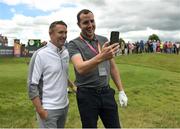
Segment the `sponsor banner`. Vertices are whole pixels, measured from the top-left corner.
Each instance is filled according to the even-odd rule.
[[[20,57],[21,55],[21,45],[17,43],[14,43],[14,56],[16,57]]]
[[[14,47],[2,46],[0,46],[0,56],[14,56]]]

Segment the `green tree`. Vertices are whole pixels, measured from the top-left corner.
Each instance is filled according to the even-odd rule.
[[[159,40],[160,42],[160,38],[155,34],[153,34],[149,36],[148,40],[154,40],[158,41]]]

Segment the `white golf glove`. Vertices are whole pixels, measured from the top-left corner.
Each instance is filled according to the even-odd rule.
[[[122,108],[123,106],[126,107],[128,102],[128,99],[124,91],[122,90],[123,91],[119,91],[119,101]]]

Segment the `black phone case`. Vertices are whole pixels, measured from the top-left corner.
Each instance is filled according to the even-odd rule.
[[[111,33],[110,40],[110,44],[116,43],[119,42],[119,32],[117,31],[112,31]]]

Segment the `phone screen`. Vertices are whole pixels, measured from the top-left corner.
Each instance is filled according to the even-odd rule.
[[[111,33],[110,40],[110,44],[117,43],[119,42],[119,32],[117,31],[112,31]]]

